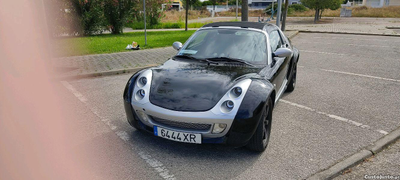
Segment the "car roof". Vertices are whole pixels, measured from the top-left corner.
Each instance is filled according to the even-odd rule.
[[[275,28],[275,25],[267,23],[253,22],[215,22],[217,23],[212,23],[204,25],[203,27],[214,27],[229,26],[245,28],[251,28],[263,30],[265,26],[267,26],[266,29]]]

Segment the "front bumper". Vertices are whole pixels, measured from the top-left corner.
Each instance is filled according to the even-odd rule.
[[[230,145],[236,147],[240,147],[246,145],[252,136],[256,128],[256,124],[258,124],[259,115],[254,116],[250,118],[242,119],[235,119],[228,121],[230,122],[222,133],[216,134],[212,134],[212,130],[213,126],[210,127],[210,130],[192,130],[184,128],[179,128],[166,125],[150,119],[146,123],[141,120],[130,102],[124,101],[124,105],[127,116],[127,119],[130,125],[138,129],[144,130],[154,135],[154,126],[162,127],[173,130],[178,131],[190,133],[198,133],[202,134],[202,143],[210,143],[225,144]],[[219,121],[216,119],[207,119],[207,121],[196,121],[202,123],[207,122],[213,124],[219,122],[223,122],[227,123],[227,120]],[[193,119],[188,118],[188,121],[179,121],[184,122],[193,123]],[[146,113],[151,116],[154,113],[146,109]],[[197,112],[192,114],[199,113]]]
[[[166,128],[171,130],[184,132],[191,133],[201,133],[203,138],[220,138],[225,136],[230,128],[233,122],[233,118],[230,116],[225,116],[220,114],[216,114],[211,111],[197,112],[183,112],[170,110],[156,106],[150,103],[138,105],[131,103],[132,110],[140,122],[149,127],[158,126]],[[222,123],[227,125],[224,131],[220,133],[216,134],[212,133],[213,126],[217,123]],[[145,116],[145,118],[142,117]]]
[[[144,130],[150,133],[154,134],[153,126],[161,127],[175,131],[190,133],[198,133],[202,135],[202,143],[216,143],[223,144],[227,142],[227,137],[228,132],[233,120],[229,121],[225,119],[203,119],[199,121],[200,117],[196,117],[196,113],[203,114],[199,112],[194,113],[190,113],[192,116],[183,116],[177,111],[175,116],[169,116],[165,114],[161,114],[156,112],[149,109],[141,108],[138,107],[134,108],[133,105],[128,102],[124,101],[125,110],[127,115],[127,119],[130,125],[138,129]],[[226,123],[227,127],[221,133],[215,134],[212,133],[212,130],[215,123]],[[143,120],[139,117],[138,113],[143,112],[148,116],[148,120]]]

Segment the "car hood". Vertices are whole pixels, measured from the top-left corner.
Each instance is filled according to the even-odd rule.
[[[257,75],[261,68],[238,65],[239,64],[231,65],[210,65],[206,63],[192,60],[185,61],[179,60],[169,60],[161,66],[152,69],[152,80],[149,99],[152,104],[168,109],[178,111],[207,111],[214,107],[227,91],[240,80],[252,77]]]

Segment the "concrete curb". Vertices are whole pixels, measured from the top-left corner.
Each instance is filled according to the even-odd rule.
[[[75,75],[63,76],[55,77],[54,80],[74,80],[79,79],[96,77],[103,76],[115,75],[127,73],[134,73],[143,69],[151,67],[157,66],[156,64],[152,64],[147,66],[137,68],[123,69],[122,69],[107,71],[93,73],[81,74]]]
[[[340,161],[328,168],[318,172],[314,174],[307,178],[307,179],[312,180],[327,179],[331,179],[339,175],[344,171],[362,162],[366,159],[376,154],[384,149],[384,148],[393,143],[398,139],[400,139],[400,127],[397,128],[397,129],[384,136],[372,144],[373,145],[368,146],[352,155]]]
[[[393,143],[398,139],[400,139],[400,127],[397,128],[397,129],[386,135],[377,141],[373,144],[365,148],[370,151],[374,154],[376,154],[383,150],[385,147]]]
[[[295,32],[287,37],[290,39],[291,39],[300,33],[298,32],[300,31],[293,31]]]
[[[400,29],[400,26],[386,26],[387,29]]]
[[[318,33],[335,34],[341,34],[358,35],[363,35],[380,36],[385,36],[400,37],[400,34],[390,34],[374,33],[360,33],[344,32],[337,32],[321,31],[304,30],[299,30],[300,33]]]

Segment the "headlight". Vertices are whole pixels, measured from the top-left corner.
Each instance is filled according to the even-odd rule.
[[[141,88],[138,92],[138,94],[142,97],[146,96],[145,95],[145,91],[142,89]]]
[[[145,90],[141,89],[139,90],[135,93],[135,99],[139,101],[140,100],[144,98],[146,93],[145,94]]]
[[[220,133],[224,131],[227,125],[225,124],[219,123],[215,123],[213,128],[212,133]]]
[[[233,101],[228,100],[227,102],[226,100],[226,104],[225,104],[228,109],[232,109],[234,106],[234,105]]]
[[[234,107],[234,102],[230,100],[226,100],[228,101],[223,102],[221,106],[221,111],[225,113],[227,113],[231,111]]]
[[[147,83],[147,78],[145,77],[141,77],[138,81],[138,86],[141,87],[145,86]]]
[[[242,93],[242,88],[240,87],[236,87],[232,89],[231,92],[232,96],[235,98],[239,97]]]

